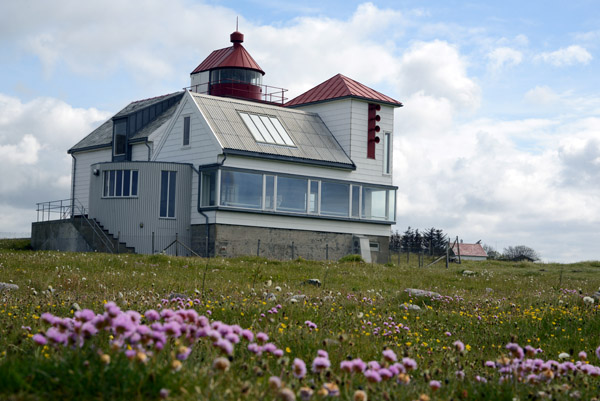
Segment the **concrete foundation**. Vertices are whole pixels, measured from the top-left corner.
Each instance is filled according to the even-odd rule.
[[[33,250],[50,250],[76,252],[89,252],[94,251],[82,234],[80,233],[71,220],[56,220],[50,221],[32,223],[31,244]]]
[[[371,259],[374,263],[387,263],[389,256],[389,237],[377,236],[361,236],[368,239],[369,250],[361,249],[360,241],[356,241],[356,235],[350,234],[257,227],[238,226],[232,225],[210,224],[208,248],[210,256],[233,257],[251,255],[256,255],[271,259],[286,260],[295,259],[299,257],[309,260],[337,260],[349,254],[359,254],[370,253]],[[192,225],[191,229],[192,237],[192,249],[200,255],[205,256],[206,252],[206,225]]]

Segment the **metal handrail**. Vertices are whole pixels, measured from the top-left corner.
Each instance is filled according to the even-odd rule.
[[[80,213],[81,218],[88,224],[94,233],[101,241],[109,252],[113,253],[114,248],[114,244],[98,224],[95,219],[89,219],[85,213],[85,209],[78,199],[74,198],[73,201],[73,207],[77,209]]]
[[[74,219],[75,215],[79,216],[89,225],[93,232],[100,240],[105,247],[110,253],[114,253],[115,245],[98,224],[95,219],[89,219],[85,208],[77,198],[66,199],[51,201],[37,203],[37,222],[50,221],[52,216],[56,216],[58,213],[58,220]]]
[[[222,79],[224,80],[206,82],[183,88],[185,90],[202,94],[210,94],[211,85],[218,84],[245,84],[260,87],[261,89],[261,96],[263,102],[272,103],[283,105],[288,98],[284,96],[284,93],[288,91],[288,89],[261,84],[255,84],[248,82],[231,79]],[[247,92],[244,90],[238,89],[241,94]],[[236,90],[236,87],[232,87],[231,90]]]

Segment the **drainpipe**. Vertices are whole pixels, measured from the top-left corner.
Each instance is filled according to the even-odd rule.
[[[151,161],[151,149],[148,142],[147,137],[144,143],[148,149],[148,161]]]
[[[208,216],[203,212],[201,208],[200,203],[201,199],[198,195],[197,206],[197,210],[205,219],[206,232],[205,235],[205,252],[207,259],[209,256],[209,238],[210,234],[209,229]],[[199,178],[199,189],[201,185],[200,177],[201,178],[199,169],[195,169],[192,165],[193,170],[198,174]],[[227,154],[225,154],[223,159],[220,163],[216,163],[219,167],[223,165],[227,158]]]
[[[71,197],[71,218],[75,217],[74,216],[75,200],[75,190],[76,172],[76,168],[77,160],[74,154],[72,153],[71,155],[73,159],[72,176],[72,187],[71,192],[72,190]]]

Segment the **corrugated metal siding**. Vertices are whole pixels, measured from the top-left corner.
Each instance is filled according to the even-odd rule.
[[[90,178],[91,176],[91,165],[100,162],[110,161],[112,156],[112,149],[103,149],[101,150],[91,151],[74,154],[76,161],[74,178],[72,175],[72,185],[74,179],[74,196],[85,209],[89,209]],[[78,215],[78,210],[74,212]]]
[[[154,233],[154,252],[161,251],[172,242],[177,234],[180,241],[190,247],[191,242],[190,231],[192,172],[191,165],[165,162],[117,162],[95,164],[91,168],[98,168],[101,173],[97,176],[93,176],[90,185],[90,207],[89,216],[96,219],[102,226],[115,236],[119,235],[122,242],[134,247],[137,253],[152,254],[152,233]],[[139,170],[138,198],[102,198],[103,182],[103,171],[120,169]],[[164,219],[159,217],[160,203],[161,170],[177,171],[175,219]],[[188,254],[188,252],[180,247],[179,255]],[[173,246],[166,252],[170,254],[176,253]]]

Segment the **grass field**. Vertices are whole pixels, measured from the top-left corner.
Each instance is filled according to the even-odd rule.
[[[592,399],[600,394],[600,308],[582,300],[600,287],[600,261],[565,265],[498,262],[474,262],[418,268],[401,257],[400,265],[373,265],[356,262],[330,263],[303,261],[278,262],[256,258],[220,259],[179,258],[163,256],[89,254],[0,249],[0,281],[19,285],[19,289],[0,292],[0,399],[18,400],[77,399],[138,400],[167,399],[171,400],[344,399],[357,400],[496,399]],[[407,288],[434,291],[441,296],[410,296]],[[321,287],[305,283],[307,279],[320,279]]]

